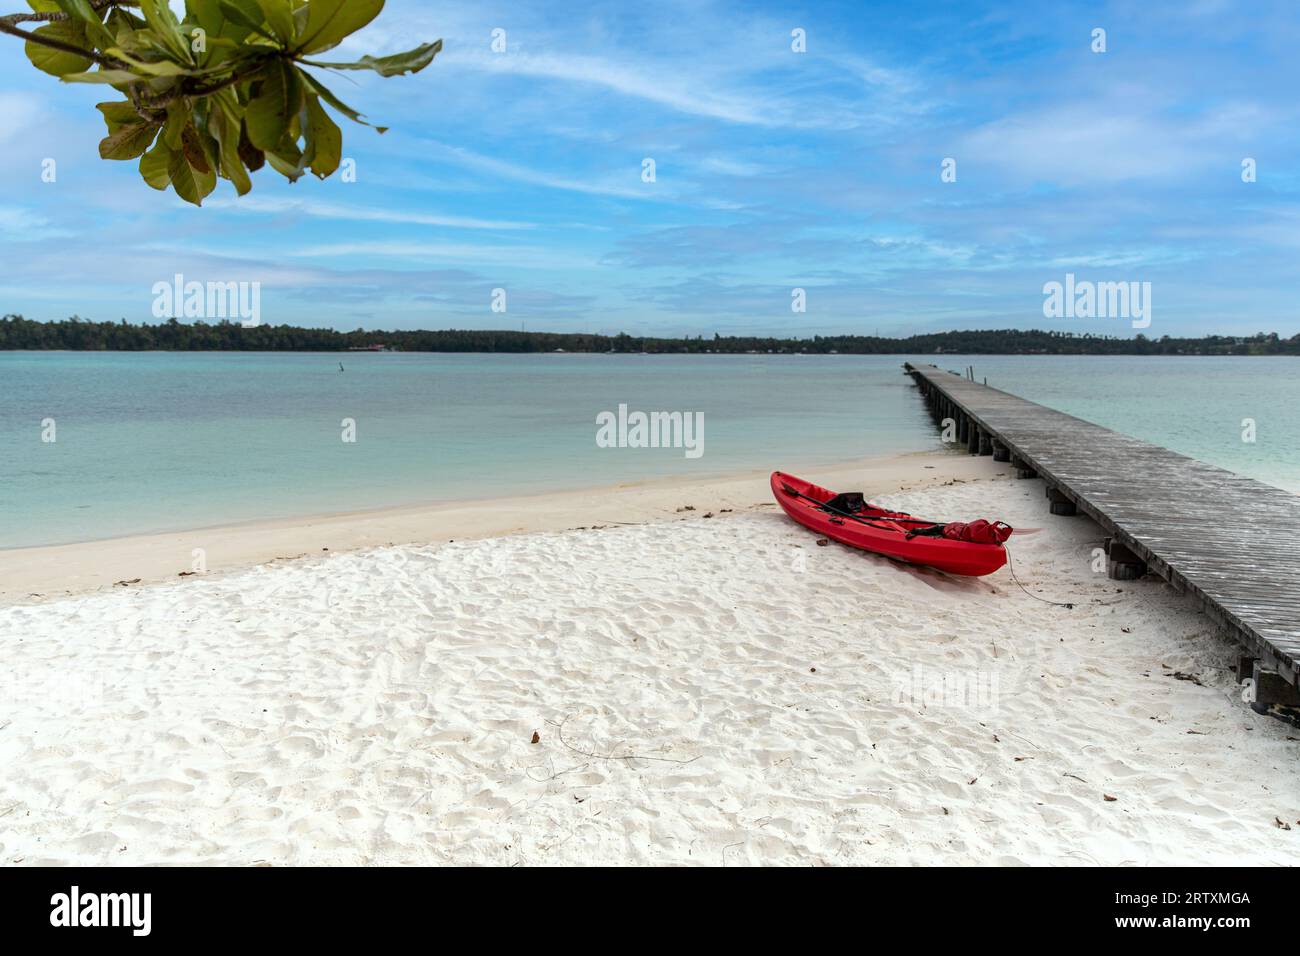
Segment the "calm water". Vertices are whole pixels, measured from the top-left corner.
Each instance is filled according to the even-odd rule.
[[[536,491],[672,475],[703,475],[938,448],[938,438],[900,367],[904,357],[684,356],[161,353],[0,353],[0,547],[17,547],[259,519]],[[978,379],[1065,411],[1290,489],[1300,491],[1300,443],[1292,414],[1300,405],[1300,362],[1290,359],[1181,359],[940,356],[925,359],[956,370],[974,363]],[[599,448],[595,416],[622,403],[631,410],[703,412],[703,456],[689,459],[681,448]],[[1256,419],[1258,442],[1241,442],[1243,418]],[[342,441],[344,418],[356,422],[356,442]],[[55,442],[41,440],[46,419],[53,419]]]

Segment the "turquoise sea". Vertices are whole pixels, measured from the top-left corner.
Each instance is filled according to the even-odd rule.
[[[906,356],[822,356],[504,355],[385,353],[136,353],[0,352],[0,547],[21,547],[263,519],[599,485],[659,476],[703,476],[753,468],[782,468],[942,447],[920,401],[900,367]],[[974,364],[977,379],[1098,423],[1283,487],[1300,492],[1300,441],[1293,413],[1300,408],[1300,360],[1285,358],[998,357],[922,356],[909,359],[955,369]],[[597,415],[629,411],[703,414],[703,454],[689,458],[682,448],[598,447]],[[1255,419],[1256,442],[1242,442],[1242,420]],[[355,442],[344,441],[345,418],[355,422]]]

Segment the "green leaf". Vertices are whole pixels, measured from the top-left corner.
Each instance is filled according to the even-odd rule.
[[[212,167],[207,158],[197,130],[191,123],[186,126],[182,134],[182,152],[190,166],[198,172],[205,174],[212,172]]]
[[[102,159],[125,160],[134,159],[143,155],[153,142],[159,130],[159,125],[141,122],[134,125],[124,126],[103,139],[99,145],[99,152]]]
[[[305,173],[307,161],[304,153],[300,151],[292,140],[287,137],[275,150],[266,152],[266,159],[274,169],[282,174],[292,182],[296,182]]]
[[[145,85],[154,93],[159,95],[172,92],[177,85],[178,77],[162,76],[157,76],[145,79]]]
[[[358,112],[340,100],[316,77],[300,70],[300,75],[307,87],[335,109],[355,122],[365,125],[372,125]],[[387,131],[387,127],[375,126],[377,130],[382,133]]]
[[[187,0],[187,7],[198,26],[206,32],[207,52],[198,55],[199,62],[206,66],[214,66],[227,60],[231,54],[252,32],[251,28],[229,18],[223,10],[219,0]],[[260,12],[253,15],[260,17]]]
[[[307,153],[311,171],[322,180],[336,172],[341,160],[342,140],[342,132],[321,105],[317,96],[308,94],[306,101],[306,107],[308,119],[307,132]]]
[[[163,137],[171,151],[181,151],[184,131],[191,121],[191,113],[180,100],[173,100],[167,107],[167,119],[163,128]]]
[[[174,190],[182,199],[200,207],[203,199],[212,192],[216,184],[216,174],[209,170],[206,174],[193,168],[182,152],[172,150],[169,155],[168,172]]]
[[[218,0],[219,9],[229,21],[256,33],[265,38],[273,41],[277,39],[273,34],[263,27],[263,15],[256,0]]]
[[[126,70],[100,69],[95,71],[62,75],[61,79],[66,82],[93,83],[120,85],[143,82],[146,78]]]
[[[234,39],[243,39],[250,31],[249,27],[239,24],[229,18],[223,10],[220,0],[187,0],[187,8],[198,24],[208,34],[209,38],[222,36]]]
[[[244,164],[252,173],[261,169],[265,163],[265,156],[264,152],[256,148],[247,137],[246,126],[241,125],[240,136],[238,146],[239,155]]]
[[[130,102],[126,101],[112,101],[96,104],[96,108],[100,110],[104,118],[110,134],[125,126],[135,125],[145,122]]]
[[[69,15],[70,19],[83,25],[86,30],[87,37],[98,47],[105,48],[114,44],[115,39],[103,24],[99,14],[91,6],[88,0],[56,0],[60,9]]]
[[[123,28],[116,30],[116,45],[103,51],[112,55],[112,50],[121,50],[142,57],[149,57],[153,59],[173,57],[173,53],[161,40],[153,30],[146,26],[142,28]]]
[[[139,4],[146,22],[168,51],[182,62],[188,63],[192,62],[189,41],[181,31],[179,21],[165,0],[139,0]]]
[[[94,62],[89,58],[51,48],[28,40],[24,48],[27,56],[34,66],[46,73],[57,76],[83,72],[89,69]],[[83,25],[70,21],[60,21],[46,24],[33,31],[35,35],[73,45],[86,50],[90,47]]]
[[[104,51],[110,56],[125,63],[138,73],[147,76],[165,76],[194,75],[194,71],[187,68],[169,59],[154,61],[145,61],[132,56],[121,49],[116,47],[110,47]]]
[[[293,5],[292,0],[257,0],[257,5],[261,10],[265,21],[277,38],[286,45],[293,41],[295,24],[293,14]]]
[[[440,39],[408,51],[383,57],[364,56],[358,61],[350,63],[329,63],[306,60],[302,61],[309,65],[324,68],[346,70],[372,70],[386,77],[419,72],[429,65],[442,48],[442,40]]]
[[[246,121],[251,142],[262,151],[274,151],[288,134],[291,122],[301,107],[303,91],[297,70],[283,61],[277,61],[270,65],[263,74],[257,95],[249,102],[246,114]]]
[[[210,131],[215,135],[218,143],[220,167],[221,171],[234,185],[239,196],[245,195],[251,190],[252,184],[240,154],[240,122],[237,116],[232,117],[230,107],[225,103],[219,103],[219,108],[210,119],[209,124]]]
[[[370,23],[383,9],[385,0],[310,0],[307,23],[298,45],[299,53],[315,53],[334,47],[351,34]]]
[[[172,153],[163,138],[159,137],[154,146],[141,157],[139,168],[142,177],[148,185],[157,190],[165,190],[171,182],[168,170]]]
[[[121,36],[124,31],[136,31],[147,28],[146,22],[120,7],[112,7],[105,22],[106,27],[121,43]]]

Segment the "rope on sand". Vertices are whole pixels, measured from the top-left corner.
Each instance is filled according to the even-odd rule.
[[[1073,609],[1076,605],[1071,602],[1057,602],[1046,599],[1032,593],[1019,581],[1015,574],[1010,549],[1003,545],[1004,549],[1007,554],[1007,566],[1013,581],[1027,595],[1034,599],[1053,606],[1062,607],[1068,609]]]

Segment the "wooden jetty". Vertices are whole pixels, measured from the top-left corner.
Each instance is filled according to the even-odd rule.
[[[974,453],[1013,463],[1018,477],[1044,480],[1052,514],[1085,514],[1105,529],[1109,575],[1116,579],[1133,579],[1151,571],[1199,602],[1202,609],[1245,647],[1237,672],[1240,679],[1253,678],[1257,704],[1300,706],[1300,497],[1282,490],[1029,401],[931,365],[905,365],[947,437]]]

